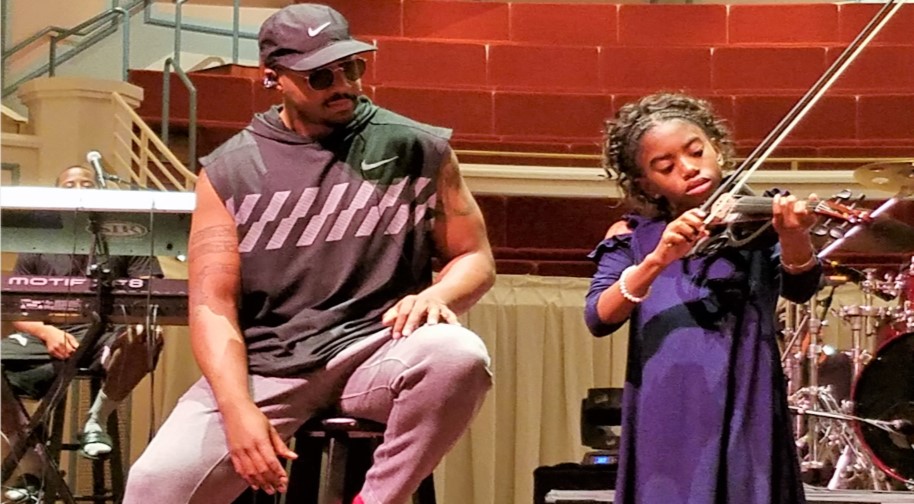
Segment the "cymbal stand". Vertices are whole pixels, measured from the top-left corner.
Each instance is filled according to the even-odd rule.
[[[806,360],[808,373],[808,387],[812,394],[812,404],[818,404],[818,394],[820,393],[818,383],[818,357],[821,351],[820,341],[822,322],[818,314],[818,299],[814,296],[808,301],[808,321],[809,343]],[[806,428],[808,443],[809,459],[803,463],[807,469],[820,469],[823,465],[820,459],[820,444],[817,427],[818,419],[815,415],[806,415]]]
[[[803,382],[803,369],[804,359],[801,336],[805,333],[808,320],[803,312],[803,305],[798,303],[786,302],[785,319],[783,334],[785,344],[781,356],[781,361],[787,380],[787,391],[788,397],[792,397],[801,390]],[[798,416],[794,420],[794,438],[798,439],[802,437],[804,429],[805,421],[802,417]]]

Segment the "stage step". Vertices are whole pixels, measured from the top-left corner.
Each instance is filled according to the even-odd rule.
[[[870,490],[829,490],[816,487],[806,486],[806,494],[807,502],[825,504],[868,504],[872,503],[885,504],[909,504],[914,503],[914,492],[896,491],[887,492]],[[552,490],[546,495],[545,502],[549,504],[600,504],[613,503],[614,490]]]

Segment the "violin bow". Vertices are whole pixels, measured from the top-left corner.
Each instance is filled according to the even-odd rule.
[[[721,216],[716,214],[727,206],[715,204],[721,196],[734,197],[745,186],[749,178],[763,163],[843,73],[869,43],[882,29],[904,4],[905,0],[888,0],[857,36],[845,49],[833,63],[765,138],[738,167],[727,181],[719,186],[700,208],[708,215],[704,221],[706,226]],[[704,238],[694,245],[688,256],[694,255],[703,249],[708,238]]]

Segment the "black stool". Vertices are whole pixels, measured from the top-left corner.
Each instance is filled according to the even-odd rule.
[[[119,420],[116,408],[107,419],[107,431],[112,440],[112,450],[108,456],[101,459],[91,460],[92,494],[86,495],[73,495],[76,501],[120,503],[124,494],[125,478],[123,460],[120,448]],[[64,428],[67,400],[65,396],[56,407],[53,414],[48,442],[48,453],[55,460],[59,460],[62,451],[77,451],[81,448],[78,441],[64,443]],[[103,372],[80,368],[70,387],[79,386],[80,381],[89,380],[90,395],[89,402],[93,400],[100,390],[104,376]],[[71,423],[79,428],[78,404],[73,407]],[[106,480],[106,463],[110,474],[111,487],[108,488]],[[71,488],[76,479],[71,478]]]
[[[253,492],[248,490],[234,502],[238,504],[270,504],[274,503],[305,504],[350,504],[364,483],[365,475],[371,464],[373,453],[382,440],[385,426],[377,422],[347,417],[316,417],[305,423],[295,435],[294,450],[299,456],[291,465],[288,492],[282,496],[270,496],[263,492]],[[422,482],[412,498],[412,504],[436,504],[433,475],[429,475]]]

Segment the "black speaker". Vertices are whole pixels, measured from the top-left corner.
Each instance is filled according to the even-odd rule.
[[[580,428],[582,445],[596,449],[614,451],[618,450],[618,437],[610,428],[621,425],[621,414],[622,388],[590,388],[586,398],[582,400],[581,411],[581,424]]]
[[[617,472],[617,464],[591,465],[585,465],[574,463],[564,463],[556,465],[540,467],[534,470],[534,504],[545,504],[545,497],[552,490],[607,490],[614,489]]]

